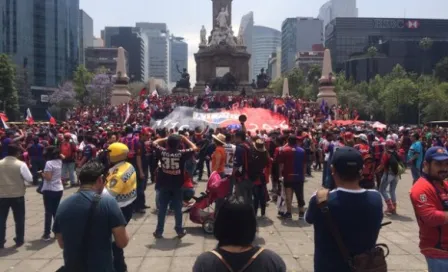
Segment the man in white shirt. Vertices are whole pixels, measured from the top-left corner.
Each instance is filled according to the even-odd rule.
[[[12,209],[16,227],[16,236],[14,239],[17,247],[23,246],[24,242],[25,218],[25,202],[24,198],[26,186],[29,186],[33,180],[33,177],[25,162],[19,160],[20,148],[14,144],[10,144],[7,149],[7,155],[4,159],[0,161],[0,248],[4,248],[6,228],[6,223],[10,207]]]
[[[226,160],[225,164],[224,171],[225,176],[229,177],[229,179],[233,172],[233,168],[234,158],[236,146],[233,144],[231,144],[231,136],[230,134],[226,134],[226,140],[225,138],[226,143],[224,147],[226,154]],[[229,195],[230,194],[234,193],[233,192],[234,181],[232,179],[231,182]]]

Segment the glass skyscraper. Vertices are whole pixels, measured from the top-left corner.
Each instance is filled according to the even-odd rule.
[[[56,87],[63,81],[71,78],[78,63],[78,30],[79,0],[28,0],[24,1],[16,0],[0,0],[0,52],[10,55],[16,65],[27,70],[29,83],[31,86],[46,87]]]

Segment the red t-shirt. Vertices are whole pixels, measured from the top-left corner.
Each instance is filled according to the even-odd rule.
[[[293,146],[286,145],[286,146],[276,148],[275,155],[274,154],[275,159],[279,164],[283,164],[283,171],[281,174],[283,177],[285,182],[304,182],[305,176],[305,171],[304,167],[306,162],[304,149],[298,146],[293,147]]]
[[[412,187],[410,197],[416,216],[419,227],[420,244],[419,245],[421,252],[424,256],[432,258],[448,258],[448,224],[446,224],[446,213],[443,209],[442,201],[448,201],[448,181],[445,181],[443,188],[440,184],[434,185],[428,181],[425,177],[420,177]],[[440,247],[436,245],[440,243]]]
[[[384,171],[386,174],[389,170],[389,162],[391,154],[386,152],[382,154],[381,161],[381,165],[385,166],[384,167]]]

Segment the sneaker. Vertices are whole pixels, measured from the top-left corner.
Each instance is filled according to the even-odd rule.
[[[40,238],[44,241],[50,241],[51,239],[50,235],[47,235],[45,234]]]
[[[146,210],[144,209],[137,209],[136,208],[135,213],[142,214],[146,214]]]
[[[177,237],[180,239],[181,239],[186,236],[187,233],[186,230],[182,230],[181,232],[177,233]]]
[[[292,216],[291,213],[286,213],[281,217],[284,219],[288,220],[292,220]]]
[[[299,219],[303,219],[305,215],[305,208],[303,207],[301,208],[299,208]]]
[[[285,213],[281,212],[278,212],[278,215],[276,216],[280,217],[284,217]]]
[[[163,235],[161,234],[157,234],[155,231],[153,234],[154,238],[159,239],[163,238]]]

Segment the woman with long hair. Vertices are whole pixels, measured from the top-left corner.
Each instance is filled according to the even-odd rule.
[[[54,146],[50,146],[45,149],[44,156],[46,162],[45,167],[42,174],[43,182],[41,192],[42,192],[45,211],[45,216],[44,233],[42,237],[43,240],[48,241],[50,240],[51,226],[52,220],[55,216],[61,199],[63,194],[63,186],[61,177],[62,173],[62,163],[61,156],[59,148]]]
[[[211,271],[218,272],[238,271],[253,272],[282,272],[286,271],[286,266],[282,258],[273,251],[253,245],[256,234],[257,224],[255,214],[252,205],[236,198],[232,196],[223,203],[219,210],[215,221],[214,236],[218,241],[218,245],[214,250],[203,253],[197,258],[193,268],[193,272]]]

